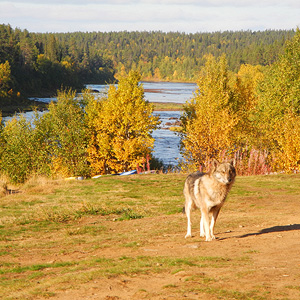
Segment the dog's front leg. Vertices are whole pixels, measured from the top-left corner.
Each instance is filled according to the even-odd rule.
[[[210,227],[210,232],[212,239],[215,239],[214,232],[214,227],[220,210],[220,207],[217,206],[212,209],[212,215]]]
[[[191,237],[191,209],[192,204],[191,200],[189,201],[187,201],[185,205],[185,211],[187,218],[187,235],[186,233],[185,238],[190,237]]]
[[[203,207],[201,211],[203,217],[204,227],[205,234],[206,238],[206,241],[212,241],[211,232],[210,234],[209,219],[209,213],[207,207]]]

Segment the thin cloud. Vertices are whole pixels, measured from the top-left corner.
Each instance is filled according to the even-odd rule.
[[[262,1],[254,0],[195,0],[130,0],[85,0],[87,1],[75,0],[70,1],[68,0],[54,0],[50,1],[48,0],[44,1],[36,0],[15,0],[5,1],[1,0],[0,2],[18,3],[29,4],[54,5],[60,4],[79,5],[83,6],[88,4],[103,5],[101,4],[118,5],[139,5],[143,4],[172,5],[194,5],[203,7],[208,6],[217,6],[221,7],[228,6],[242,7],[253,6],[281,6],[296,7],[300,7],[300,4],[298,0],[260,0]]]
[[[293,0],[282,1],[274,0],[243,0],[229,0],[225,1],[217,0],[185,0],[142,0],[138,1],[106,0],[99,1],[93,0],[80,1],[76,0],[71,1],[61,0],[44,1],[32,0],[18,0],[0,1],[0,19],[2,23],[36,32],[96,31],[115,31],[152,30],[188,32],[204,32],[233,30],[295,29],[299,24],[300,2]]]

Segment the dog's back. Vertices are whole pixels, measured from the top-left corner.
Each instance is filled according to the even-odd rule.
[[[196,204],[197,202],[195,196],[195,181],[203,177],[203,176],[207,174],[202,172],[197,171],[188,175],[188,176],[186,179],[184,187],[184,194],[186,201],[192,201],[191,208],[194,209],[198,206]],[[185,212],[185,208],[184,206],[183,212]]]

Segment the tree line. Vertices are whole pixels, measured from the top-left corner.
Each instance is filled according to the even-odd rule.
[[[27,30],[13,29],[8,25],[0,25],[0,99],[2,103],[9,103],[17,100],[23,97],[34,96],[53,96],[60,87],[71,87],[75,89],[82,89],[85,83],[109,83],[114,81],[114,70],[112,62],[109,58],[104,57],[101,52],[96,49],[91,49],[88,51],[84,48],[77,47],[72,38],[66,43],[59,41],[58,37],[53,34],[46,34],[41,36],[37,34],[28,32]]]
[[[274,62],[281,53],[286,40],[291,38],[295,34],[294,30],[270,30],[253,32],[255,31],[231,31],[207,33],[201,33],[189,34],[177,32],[167,32],[153,31],[149,32],[145,31],[121,32],[92,32],[58,33],[53,35],[62,47],[71,49],[72,57],[76,59],[84,52],[88,57],[90,53],[98,52],[105,57],[111,60],[117,77],[123,71],[137,70],[141,75],[143,79],[195,81],[200,67],[204,65],[203,55],[210,54],[216,57],[226,54],[230,70],[234,71],[238,71],[240,65],[245,63],[252,64],[268,65]],[[49,34],[34,34],[43,45],[47,45],[47,39]],[[59,54],[64,56],[64,50]]]
[[[204,55],[211,54],[216,57],[225,54],[227,58],[229,69],[236,72],[242,64],[259,64],[263,66],[273,63],[282,52],[285,41],[295,34],[294,30],[240,31],[235,32],[231,31],[222,32],[189,34],[176,32],[170,32],[166,33],[158,31],[152,32],[85,32],[63,33],[34,33],[2,24],[0,28],[0,97],[1,101],[26,96],[54,95],[56,91],[62,87],[70,87],[76,89],[81,89],[85,83],[111,83],[124,72],[135,70],[140,73],[143,80],[196,81],[200,68],[205,64]]]
[[[124,69],[128,71],[132,69],[136,70],[146,79],[189,81],[197,81],[199,69],[204,65],[203,55],[211,54],[216,57],[225,54],[227,58],[230,70],[237,72],[240,66],[245,63],[252,64],[268,65],[274,62],[282,52],[285,41],[294,35],[294,30],[268,30],[263,32],[243,31],[231,31],[207,33],[200,33],[190,34],[175,32],[121,32],[99,33],[88,33],[89,38],[94,40],[98,48],[112,59],[117,75]]]

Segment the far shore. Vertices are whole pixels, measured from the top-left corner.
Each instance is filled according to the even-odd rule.
[[[38,100],[39,97],[46,98],[56,97],[52,94],[50,97],[50,92],[46,92],[42,95],[35,95],[33,101],[27,98],[23,98],[20,102],[20,98],[18,101],[9,101],[10,103],[9,105],[5,104],[0,105],[0,112],[3,117],[13,116],[15,114],[27,112],[35,110],[42,111],[47,110],[49,104]],[[183,111],[183,104],[179,103],[169,102],[151,102],[154,106],[154,111]],[[141,82],[169,82],[167,81],[156,80],[150,79],[152,80],[144,80]],[[153,93],[160,93],[160,89],[148,89]],[[186,83],[193,83],[191,82],[183,82]]]
[[[7,117],[12,116],[19,113],[23,113],[35,110],[42,111],[47,110],[47,103],[41,102],[42,101],[30,100],[25,100],[18,103],[12,103],[14,104],[0,106],[0,113],[3,117]]]
[[[13,105],[2,107],[0,107],[0,112],[2,112],[2,117],[7,117],[12,116],[19,113],[24,113],[35,110],[42,111],[47,110],[48,105],[47,103],[35,100],[30,100],[30,102],[26,102],[19,105]],[[160,102],[151,102],[154,106],[154,111],[182,111],[183,109],[183,104],[178,103]]]
[[[154,111],[182,111],[183,109],[183,104],[179,103],[165,102],[151,102],[154,106]]]

